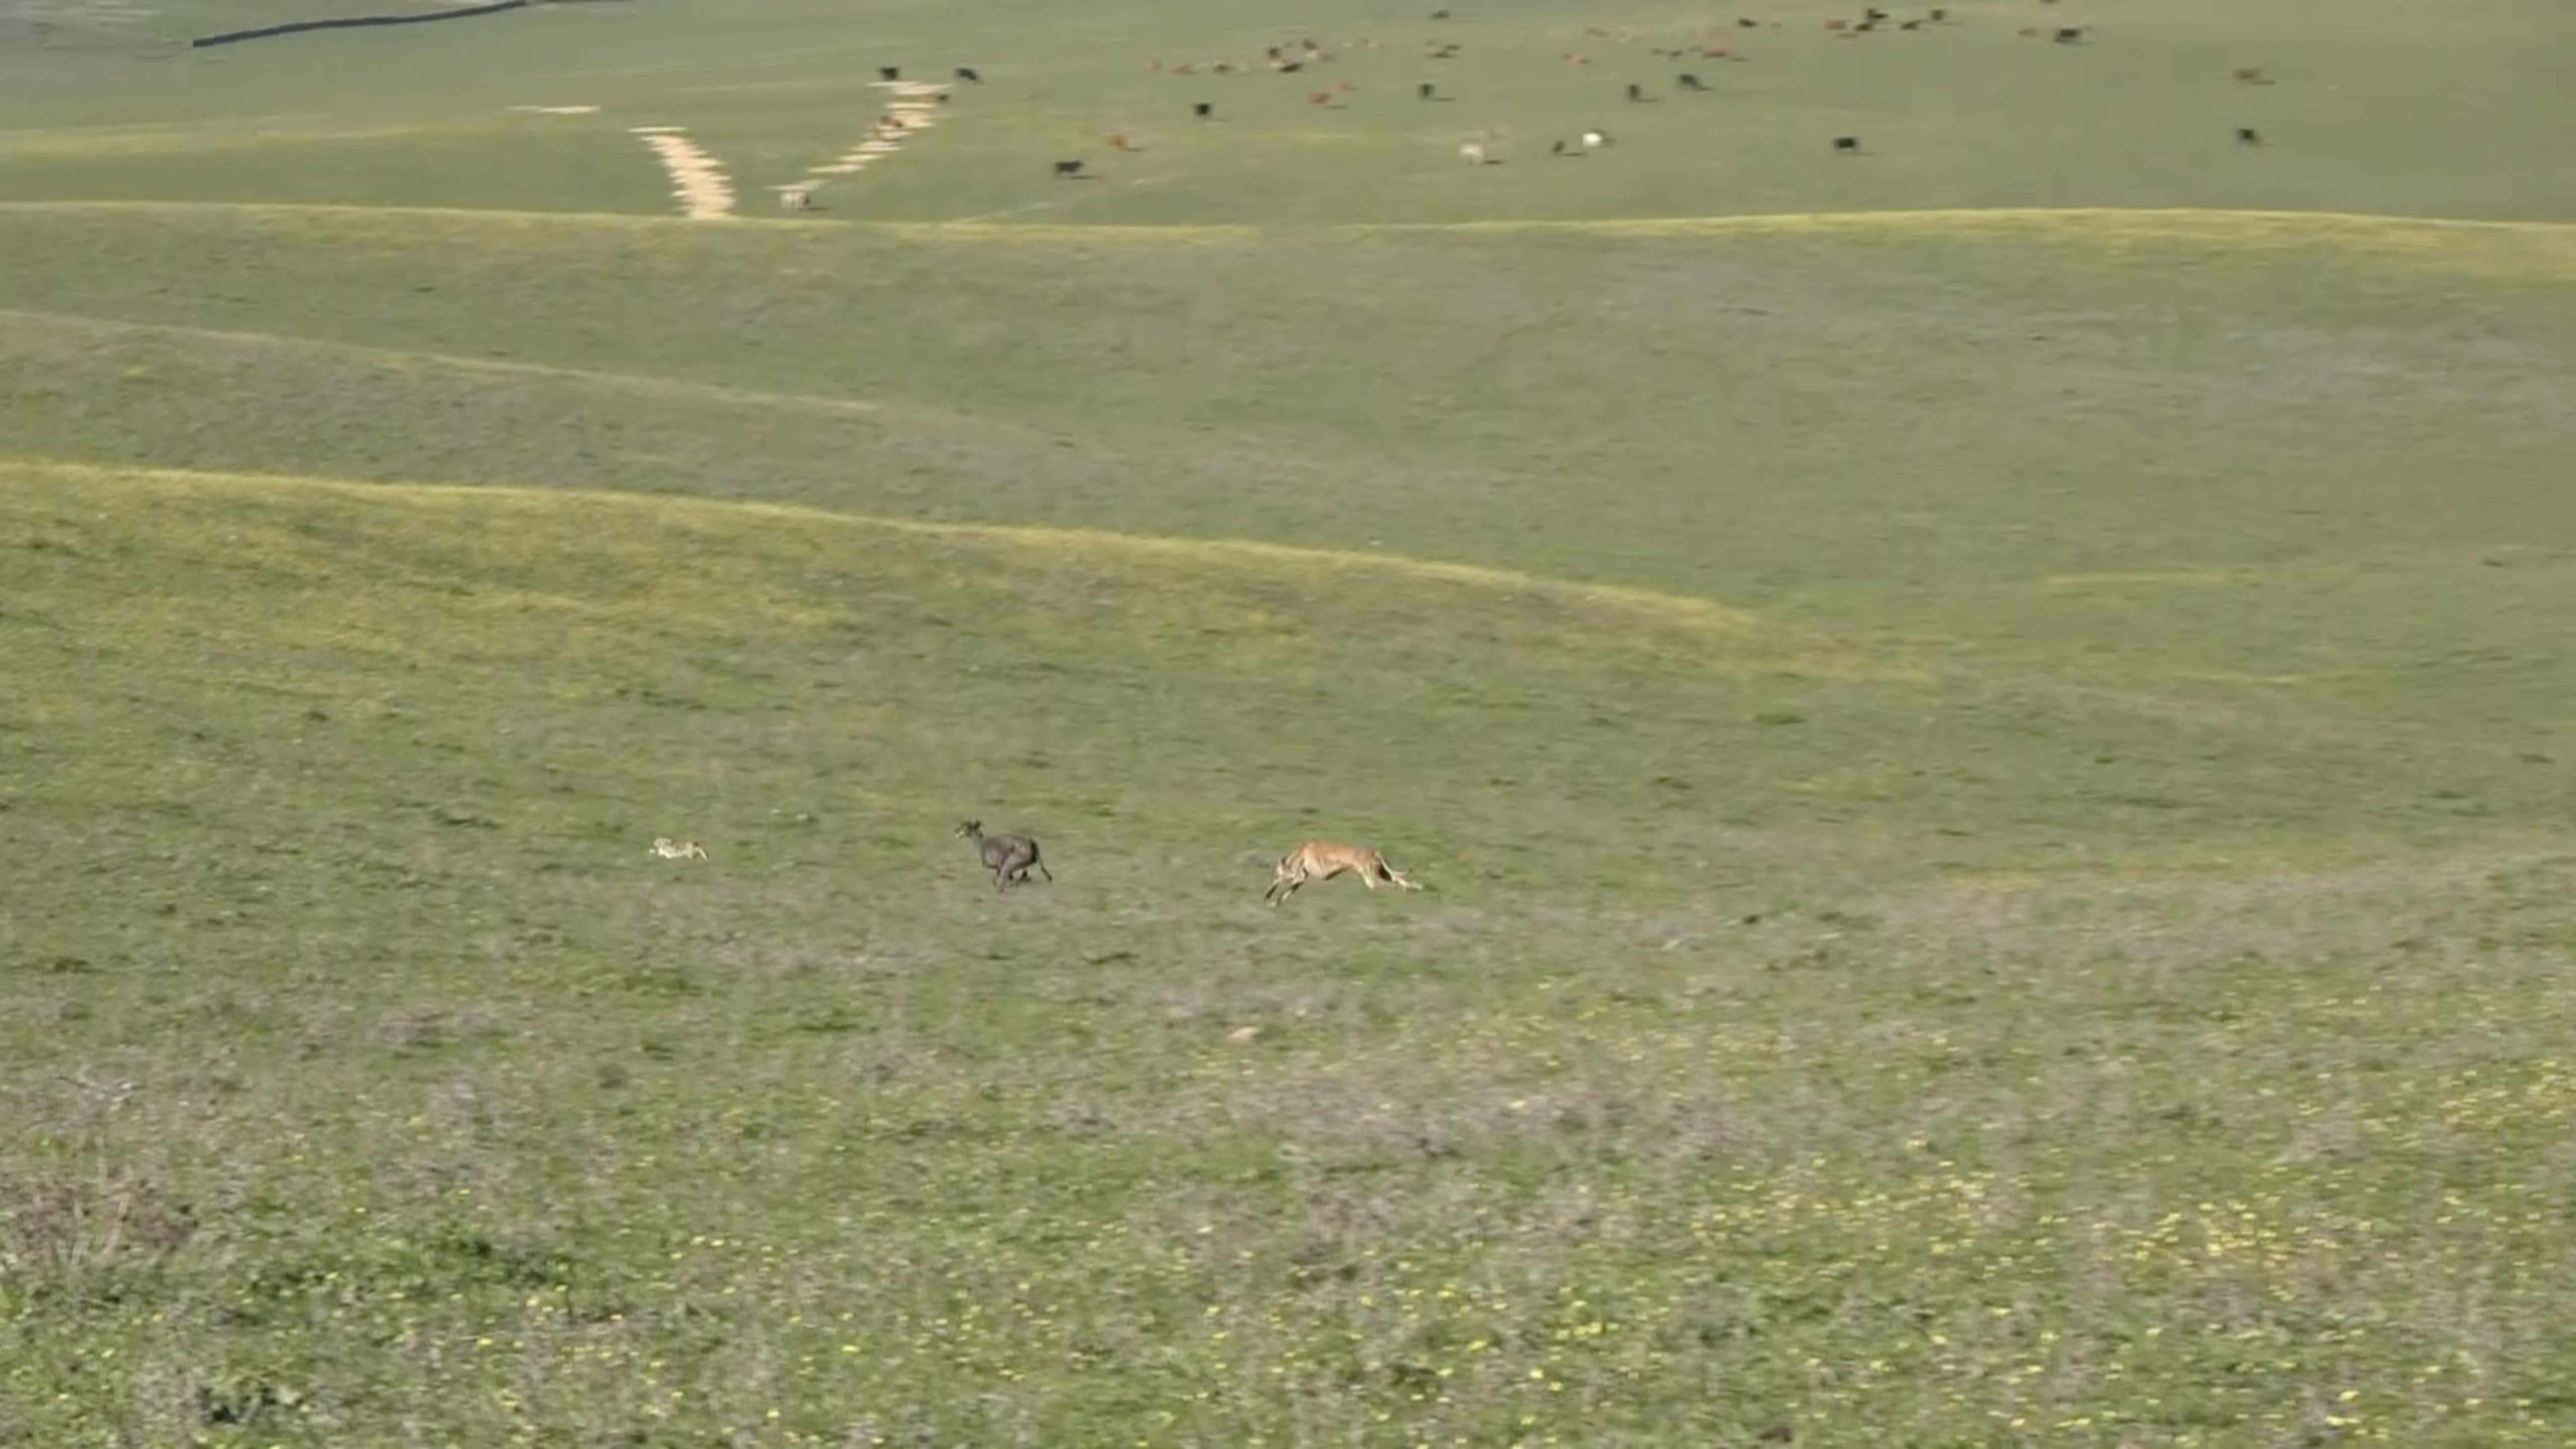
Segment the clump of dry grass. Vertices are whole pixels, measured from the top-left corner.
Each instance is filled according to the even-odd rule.
[[[198,1226],[194,1212],[159,1181],[113,1171],[89,1174],[0,1169],[0,1269],[34,1297],[79,1299],[106,1291],[115,1282],[162,1267],[194,1237]]]

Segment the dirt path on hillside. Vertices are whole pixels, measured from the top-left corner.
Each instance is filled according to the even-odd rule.
[[[799,191],[810,197],[832,181],[858,174],[874,163],[899,151],[912,138],[937,124],[949,88],[932,82],[875,82],[872,87],[888,93],[888,99],[859,142],[833,160],[817,166],[800,181],[772,185],[768,189],[782,194]],[[721,219],[735,214],[736,190],[724,167],[676,126],[640,126],[627,128],[652,149],[672,179],[672,194],[685,217],[695,220]],[[598,108],[566,106],[521,106],[512,109],[547,114],[584,114]]]
[[[732,214],[736,196],[730,179],[719,163],[688,139],[681,127],[630,127],[630,132],[638,136],[654,151],[672,178],[674,196],[686,217],[693,220],[722,219]]]
[[[909,139],[937,124],[947,87],[929,82],[873,82],[873,86],[890,94],[885,108],[870,124],[865,136],[853,147],[833,160],[816,167],[803,180],[770,188],[782,192],[801,189],[812,195],[834,179],[857,175],[876,162],[899,152]]]

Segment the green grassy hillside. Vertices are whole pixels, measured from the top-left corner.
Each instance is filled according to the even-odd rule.
[[[347,1443],[410,1417],[460,1439],[835,1442],[851,1431],[1074,1442],[1406,1436],[1452,1441],[1742,1434],[1780,1420],[1837,1443],[2134,1423],[2286,1435],[2323,1414],[2409,1442],[2505,1442],[2559,1391],[2545,1325],[2571,1265],[2549,1227],[2565,1198],[2567,858],[2156,885],[2130,807],[2048,799],[2098,749],[2180,777],[2320,790],[2285,743],[2209,721],[2142,728],[2068,698],[2012,697],[1709,605],[1397,561],[1039,532],[933,531],[737,505],[19,468],[8,477],[11,830],[29,849],[10,903],[9,1428],[35,1443],[108,1433]],[[1267,856],[1324,827],[1382,841],[1429,895],[1324,888],[1265,912]],[[2069,850],[2136,850],[2116,889],[1928,879],[1914,849],[2033,865],[2051,852],[2012,820],[2048,807]],[[946,828],[963,812],[1040,830],[1058,882],[997,897]],[[1890,744],[1962,749],[1952,715],[2011,720],[2016,771]],[[642,847],[665,832],[703,840],[708,861],[662,862]]]
[[[971,6],[771,0],[750,13],[708,4],[570,4],[397,30],[304,35],[143,62],[113,50],[9,48],[0,67],[0,195],[670,212],[665,180],[629,126],[683,126],[758,199],[857,143],[886,98],[869,87],[882,63],[934,82],[972,64],[988,82],[961,87],[939,124],[884,163],[825,190],[833,216],[910,221],[987,217],[1116,223],[1549,219],[2029,205],[2279,207],[2488,218],[2564,218],[2576,195],[2554,148],[2576,114],[2555,62],[2576,42],[2576,13],[2550,0],[2401,1],[2175,0],[2152,7],[1961,0],[1943,24],[1847,39],[1824,27],[1861,7],[1794,0],[1708,11],[1485,0],[1434,23],[1429,8],[1335,0],[1291,14],[1251,4],[1133,0],[1111,7],[982,0]],[[149,26],[163,36],[200,33],[294,7],[169,6]],[[1290,75],[1266,69],[1267,47],[1313,39],[1331,58]],[[1587,126],[1607,129],[1614,146],[1571,162],[1548,153]],[[1503,166],[1462,167],[1456,147],[1486,135]],[[1048,163],[1086,156],[1100,180],[1060,184]],[[1828,141],[1859,135],[1864,155],[1837,159]],[[597,106],[587,115],[537,115],[517,106]],[[2088,26],[2083,45],[2047,40],[2062,25]],[[2269,147],[2238,148],[2237,127],[2263,130]],[[1716,44],[1728,59],[1657,55]],[[2233,81],[2241,67],[2261,68],[2271,85]],[[1198,99],[1219,107],[1213,123],[1190,118]],[[1416,99],[1425,79],[1447,100]]]
[[[2566,786],[2518,757],[2551,752],[2572,684],[2556,644],[2571,499],[2558,481],[2576,390],[2576,232],[2287,218],[2014,215],[1687,227],[1201,234],[700,227],[593,219],[34,206],[0,210],[0,239],[37,263],[0,279],[7,430],[27,453],[62,460],[749,496],[890,515],[1373,549],[1696,596],[2020,681],[2087,690],[2109,711],[2213,711],[2270,729],[2409,738],[2429,763],[2334,788],[2371,844],[2437,789],[2557,828]]]
[[[2542,1445],[2575,1434],[2570,851],[2576,229],[2558,144],[2569,12],[2541,1],[1952,5],[1943,24],[1841,40],[1816,2],[1703,13],[1507,3],[1420,7],[604,4],[173,54],[170,41],[297,6],[0,4],[0,823],[24,849],[0,905],[0,1444],[1629,1444]],[[1425,893],[1320,885],[1267,910],[1271,861],[1313,835],[1378,844]],[[738,215],[686,221],[636,126],[678,126],[730,175]],[[787,216],[763,189],[819,173],[898,103],[931,120]],[[1035,831],[1057,880],[999,894],[955,825]],[[870,86],[881,64],[986,73],[943,105]],[[1311,35],[1331,51],[1294,75],[1205,72]],[[1575,160],[1546,153],[1590,124],[1616,139]]]

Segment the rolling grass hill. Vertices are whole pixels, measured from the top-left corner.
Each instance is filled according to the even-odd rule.
[[[588,6],[153,59],[240,8],[180,4],[58,44],[0,23],[0,820],[23,849],[0,908],[0,1443],[1363,1444],[2559,1444],[2576,1425],[2570,1136],[2570,495],[2576,268],[2549,4],[1960,5],[1927,29],[1841,41],[1806,2],[1727,14],[1475,4],[1447,23],[1370,7],[798,4]],[[765,194],[858,140],[886,63],[989,76],[793,220]],[[1265,910],[1270,861],[1307,835],[1375,842],[1427,893],[1321,885]],[[733,173],[743,217],[682,221],[634,125],[677,125]],[[1034,830],[1058,881],[997,894],[953,827]],[[1311,34],[1337,49],[1297,76],[1170,73]],[[1546,142],[1591,123],[1613,144],[1560,162]]]
[[[2576,198],[2556,146],[2576,117],[2555,60],[2576,44],[2576,13],[2546,0],[2354,0],[2324,8],[2281,0],[2185,0],[2139,8],[1964,0],[1940,26],[1848,40],[1824,25],[1859,8],[1802,0],[1701,12],[1488,0],[1431,23],[1424,8],[1339,0],[1298,11],[1151,0],[1082,8],[1006,0],[955,6],[774,0],[747,14],[699,4],[564,4],[393,31],[320,33],[155,60],[15,47],[0,53],[0,196],[669,212],[664,179],[629,126],[683,126],[758,200],[857,143],[881,108],[877,65],[936,82],[971,64],[988,82],[960,87],[940,126],[822,197],[837,217],[915,222],[991,218],[1101,224],[1541,220],[2013,206],[2282,208],[2504,219],[2564,219]],[[167,56],[166,38],[275,18],[294,6],[168,8],[135,53]],[[1332,57],[1290,75],[1265,70],[1267,47],[1313,39]],[[1575,161],[1547,154],[1587,125],[1606,128],[1616,144]],[[1460,166],[1457,145],[1483,135],[1503,166]],[[1056,183],[1049,162],[1086,156],[1098,181]],[[1725,44],[1729,59],[1658,56],[1655,51]],[[2088,27],[2085,44],[2058,46],[2044,36],[2063,24]],[[1841,133],[1865,142],[1857,159],[1828,152]],[[2237,127],[2256,126],[2272,145],[2237,147]],[[2232,81],[2240,67],[2261,68],[2272,85]],[[513,108],[597,106],[558,117]],[[1426,79],[1449,100],[1417,100]]]
[[[2547,1026],[2565,1007],[2567,855],[2292,877],[2174,880],[2118,805],[2048,798],[2106,749],[2157,775],[2326,793],[2336,748],[1995,692],[1710,605],[1389,560],[1038,531],[936,530],[734,504],[22,466],[9,475],[12,832],[29,847],[11,910],[11,1431],[47,1443],[108,1429],[345,1441],[415,1417],[459,1438],[818,1439],[919,1429],[978,1442],[1310,1437],[1396,1423],[1433,1438],[1740,1436],[1777,1420],[1829,1437],[1913,1442],[2041,1416],[2279,1435],[2323,1413],[2434,1442],[2512,1435],[2440,1375],[2391,1388],[2388,1366],[2496,1353],[2457,1381],[2549,1406],[2570,1079]],[[1310,893],[1273,915],[1255,900],[1270,851],[1309,826],[1381,838],[1431,895]],[[2128,870],[2072,887],[1988,872],[1930,880],[1905,846],[1926,818],[1972,822],[1936,849],[2051,872],[2015,816],[2050,807],[2064,851],[2135,850]],[[1048,842],[1058,883],[995,897],[946,826],[1005,806]],[[654,861],[640,842],[685,829],[711,859]],[[1987,718],[2023,768],[1994,772],[1966,725]]]

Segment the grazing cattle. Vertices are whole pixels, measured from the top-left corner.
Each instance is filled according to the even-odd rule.
[[[1111,133],[1105,139],[1107,144],[1113,149],[1124,152],[1134,149],[1128,137],[1123,133]]]
[[[2250,146],[2259,146],[2263,144],[2263,140],[2260,134],[2256,129],[2248,127],[2240,127],[2236,133],[2237,142],[2241,145]]]
[[[1051,883],[1051,871],[1042,863],[1037,842],[1026,834],[983,835],[979,821],[961,822],[955,834],[974,842],[983,866],[993,871],[997,890],[1006,890],[1010,884],[1026,884],[1029,869],[1035,868]]]
[[[900,66],[880,66],[878,69],[881,80],[888,82],[893,82],[900,79]]]
[[[1059,160],[1054,163],[1054,174],[1060,178],[1078,178],[1085,164],[1081,159]]]
[[[955,78],[960,81],[977,84],[982,84],[982,78],[976,68],[969,66],[956,67]]]
[[[1334,98],[1332,92],[1328,90],[1311,92],[1309,96],[1309,104],[1321,106],[1330,104]]]
[[[1435,21],[1441,21],[1451,18],[1451,12],[1445,7],[1431,11],[1429,18]]]
[[[1928,19],[1935,24],[1946,22],[1947,16],[1946,8],[1933,8],[1928,13]]]
[[[1682,73],[1677,78],[1677,85],[1681,88],[1696,91],[1704,91],[1708,88],[1695,73]]]
[[[1642,101],[1644,97],[1641,86],[1635,83],[1628,83],[1625,88],[1627,101],[1636,102]]]
[[[1909,20],[1900,23],[1900,29],[1906,31],[1916,31],[1925,23],[1920,20]]]
[[[2057,44],[2073,44],[2081,42],[2085,33],[2085,27],[2060,27],[2055,31],[2054,39]]]
[[[1347,94],[1355,92],[1357,88],[1356,83],[1344,78],[1335,82],[1334,90],[1340,93]]]
[[[1739,17],[1736,23],[1739,28],[1749,29],[1758,28],[1760,24],[1758,20],[1746,17]]]
[[[1864,20],[1873,23],[1886,20],[1889,16],[1887,12],[1874,7],[1865,7]]]
[[[1581,143],[1587,149],[1594,149],[1610,143],[1611,138],[1603,131],[1592,129],[1581,133]]]
[[[2272,84],[2260,67],[2242,67],[2233,70],[2233,78],[2240,83],[2259,85]]]
[[[1566,143],[1561,139],[1556,139],[1551,146],[1551,154],[1555,156],[1562,156],[1567,154]]]
[[[1860,149],[1860,139],[1855,136],[1839,136],[1833,139],[1832,145],[1834,152],[1856,154]]]
[[[693,840],[675,840],[665,837],[657,837],[650,848],[651,853],[664,859],[707,858],[707,853]]]
[[[1482,166],[1488,164],[1488,158],[1484,147],[1480,143],[1471,142],[1460,145],[1459,156],[1470,166]]]
[[[812,206],[812,192],[810,187],[802,186],[791,186],[780,189],[779,197],[783,209],[794,211],[810,210]]]
[[[1265,901],[1274,908],[1311,880],[1329,880],[1346,873],[1356,873],[1371,892],[1381,881],[1405,890],[1425,889],[1391,867],[1379,851],[1368,847],[1316,840],[1304,842],[1279,860],[1274,869],[1274,880],[1265,892]]]
[[[1301,71],[1303,67],[1303,62],[1295,61],[1276,62],[1274,68],[1281,73],[1295,73]]]
[[[1846,31],[1850,24],[1847,20],[1832,19],[1825,22],[1825,29],[1829,31],[1838,32]]]
[[[1212,117],[1213,109],[1212,103],[1202,101],[1193,103],[1193,116],[1198,119],[1208,119]]]
[[[1431,82],[1418,83],[1417,92],[1419,99],[1427,101],[1435,99],[1435,84]]]

